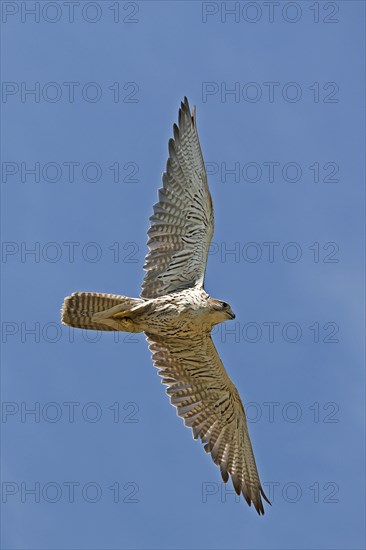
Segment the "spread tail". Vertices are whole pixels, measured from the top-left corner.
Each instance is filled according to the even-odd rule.
[[[142,300],[117,295],[91,292],[77,292],[65,298],[61,312],[61,317],[62,323],[76,328],[105,331],[112,331],[121,330],[116,322],[107,323],[101,319],[105,315],[100,316],[100,321],[93,316],[100,314],[112,308],[121,308],[127,312],[136,306],[142,303]]]

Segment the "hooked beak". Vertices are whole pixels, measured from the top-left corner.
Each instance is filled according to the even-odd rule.
[[[236,315],[232,312],[229,312],[229,315],[231,320],[235,319]]]

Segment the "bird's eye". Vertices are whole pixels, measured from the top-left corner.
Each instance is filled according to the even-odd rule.
[[[227,308],[228,306],[229,305],[225,302],[222,302],[222,304],[223,308]]]

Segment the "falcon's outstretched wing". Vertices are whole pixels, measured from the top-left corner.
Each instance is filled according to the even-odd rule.
[[[196,126],[195,109],[191,114],[187,98],[185,98],[179,111],[178,126],[174,124],[174,139],[169,140],[169,155],[166,171],[163,175],[163,187],[159,191],[159,202],[154,205],[154,213],[150,218],[151,224],[148,234],[149,253],[146,257],[144,268],[147,272],[142,285],[141,298],[153,298],[190,287],[203,284],[209,246],[212,237],[214,225],[213,207]]]
[[[188,338],[164,337],[148,334],[147,338],[155,365],[163,378],[162,383],[168,385],[167,392],[172,403],[177,409],[178,415],[184,419],[185,425],[192,428],[195,439],[199,437],[205,444],[205,450],[210,453],[215,463],[220,466],[223,481],[227,482],[230,474],[236,492],[243,495],[249,505],[253,502],[258,514],[265,514],[261,497],[269,502],[261,486],[246,423],[245,412],[238,391],[228,376],[215,348],[210,335],[203,333],[199,335],[193,335]]]

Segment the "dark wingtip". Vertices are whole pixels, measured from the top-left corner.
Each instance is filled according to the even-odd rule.
[[[176,123],[174,123],[173,126],[173,130],[174,140],[178,141],[179,139],[179,129]]]
[[[175,158],[175,143],[173,138],[170,138],[168,144],[169,157],[171,158]]]
[[[227,483],[229,479],[229,475],[227,471],[222,469],[220,469],[222,478],[225,483]]]
[[[184,96],[184,98],[180,105],[179,114],[178,118],[179,126],[181,125],[181,121],[182,115],[188,115],[194,125],[195,123],[195,107],[193,107],[192,112],[191,114],[191,111],[189,103],[187,96]]]
[[[190,117],[194,126],[196,125],[196,106],[193,106],[191,110],[187,96],[184,96],[184,99],[182,103],[182,107],[184,106],[185,110],[186,108],[187,113]]]
[[[261,486],[260,488],[260,493],[264,499],[268,504],[272,506],[272,504],[267,497],[264,492]]]
[[[253,503],[258,515],[264,515],[265,513],[262,500],[261,495],[267,503],[272,506],[271,502],[269,500],[265,494],[262,488],[263,487],[260,487],[258,497],[255,501],[253,499]]]
[[[269,501],[264,492],[261,486],[259,488],[259,492],[252,493],[252,491],[248,491],[245,486],[242,489],[242,494],[250,508],[252,503],[258,515],[264,515],[265,512],[261,496],[262,495],[266,502],[271,505],[270,501]]]

